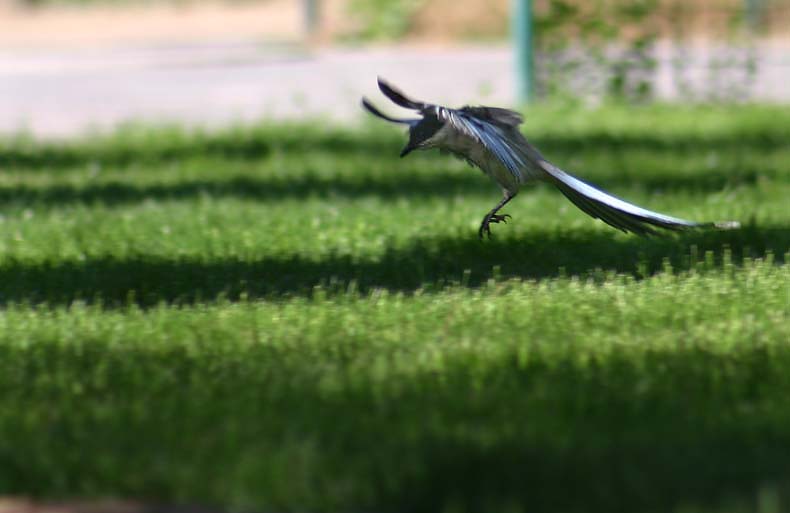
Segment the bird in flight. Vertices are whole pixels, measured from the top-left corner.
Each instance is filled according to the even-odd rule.
[[[499,185],[504,197],[483,219],[478,232],[480,238],[491,235],[490,224],[504,222],[511,216],[498,214],[499,210],[515,196],[522,185],[539,180],[551,182],[573,203],[587,214],[623,231],[644,235],[657,233],[655,228],[679,231],[695,228],[731,229],[739,227],[739,223],[734,221],[699,223],[662,214],[639,207],[602,191],[562,170],[545,159],[538,150],[525,139],[518,128],[523,120],[519,113],[503,108],[480,106],[465,106],[459,109],[454,109],[411,99],[379,77],[378,85],[383,94],[399,106],[418,112],[420,117],[412,119],[393,118],[381,112],[366,98],[361,99],[363,107],[374,115],[390,122],[409,125],[409,140],[399,156],[403,157],[415,150],[439,149],[459,157],[479,168]]]

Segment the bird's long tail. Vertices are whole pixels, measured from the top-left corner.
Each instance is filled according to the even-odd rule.
[[[741,226],[737,221],[711,222],[694,222],[654,212],[632,204],[602,191],[580,180],[543,159],[540,164],[546,172],[550,181],[572,202],[585,213],[625,232],[632,232],[640,235],[655,234],[654,227],[678,231],[696,228],[734,229]]]

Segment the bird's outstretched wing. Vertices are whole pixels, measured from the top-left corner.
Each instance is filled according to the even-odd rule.
[[[547,174],[547,179],[553,183],[572,202],[583,211],[594,218],[600,219],[611,226],[626,232],[631,232],[641,235],[655,234],[654,227],[678,231],[696,228],[708,228],[731,229],[740,227],[739,223],[734,221],[699,223],[662,214],[639,207],[600,190],[567,173],[545,160],[541,160],[539,164]]]
[[[379,88],[383,94],[396,104],[404,108],[415,110],[421,110],[431,106],[423,102],[414,100],[409,98],[399,90],[386,82],[386,81],[379,77],[377,81]]]
[[[497,107],[467,106],[460,109],[453,109],[412,99],[380,77],[377,81],[380,91],[398,106],[419,111],[423,117],[434,116],[443,122],[448,124],[455,130],[473,139],[482,145],[502,163],[514,177],[518,179],[525,162],[524,157],[519,155],[518,148],[527,143],[518,131],[518,126],[523,120],[520,114],[514,111]],[[408,120],[396,119],[383,114],[365,99],[363,99],[363,106],[374,115],[392,122],[408,123]]]
[[[521,114],[515,111],[508,109],[496,107],[478,106],[466,106],[459,109],[462,113],[471,115],[477,119],[491,123],[500,126],[510,128],[516,128],[523,123],[523,118]]]
[[[380,118],[391,122],[403,124],[410,124],[415,123],[419,121],[419,119],[413,119],[395,118],[390,116],[383,113],[377,108],[366,98],[363,97],[362,102],[362,106],[372,114]]]
[[[482,107],[465,107],[461,109],[452,109],[440,106],[433,106],[436,116],[442,121],[449,124],[452,128],[465,135],[470,137],[483,146],[503,164],[514,177],[518,178],[525,163],[525,156],[519,151],[523,138],[518,131],[518,126],[521,122],[521,117],[518,113],[505,109]]]

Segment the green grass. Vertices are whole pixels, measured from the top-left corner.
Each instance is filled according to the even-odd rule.
[[[781,511],[790,497],[790,111],[777,107],[654,107],[584,110],[544,106],[528,111],[525,132],[554,162],[618,195],[655,210],[698,220],[739,219],[743,229],[644,239],[625,235],[587,217],[550,187],[528,188],[506,208],[513,221],[493,227],[494,238],[480,242],[475,235],[481,217],[499,200],[499,190],[477,171],[437,154],[397,159],[404,135],[378,123],[351,130],[316,123],[264,125],[207,132],[131,126],[112,135],[57,143],[18,137],[0,143],[0,494],[48,497],[133,497],[156,502],[199,503],[250,511],[528,511],[532,512]]]

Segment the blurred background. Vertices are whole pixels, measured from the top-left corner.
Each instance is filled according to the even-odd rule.
[[[0,0],[0,513],[211,512],[179,507],[192,502],[222,511],[353,511],[589,513],[785,513],[790,509],[790,108],[790,54],[790,0]],[[689,232],[678,237],[632,238],[587,217],[551,187],[530,187],[506,208],[514,220],[482,244],[476,236],[481,218],[501,196],[479,173],[437,153],[397,160],[404,134],[361,111],[363,94],[389,112],[397,111],[376,89],[378,75],[419,99],[456,106],[477,102],[526,110],[524,132],[558,165],[640,206],[698,221],[740,220],[743,230]],[[119,498],[118,504],[39,507],[23,497],[53,500]],[[172,511],[125,499],[177,505]]]
[[[375,95],[375,76],[382,75],[417,97],[453,105],[476,102],[513,106],[528,100],[599,101],[787,102],[790,98],[790,0],[488,0],[242,0],[221,2],[190,0],[0,0],[0,133],[26,132],[39,136],[65,136],[133,121],[175,121],[206,125],[271,118],[281,119],[321,116],[342,122],[363,118],[357,101],[362,94]],[[524,64],[525,52],[532,56],[533,67]],[[522,14],[528,7],[532,20]]]

